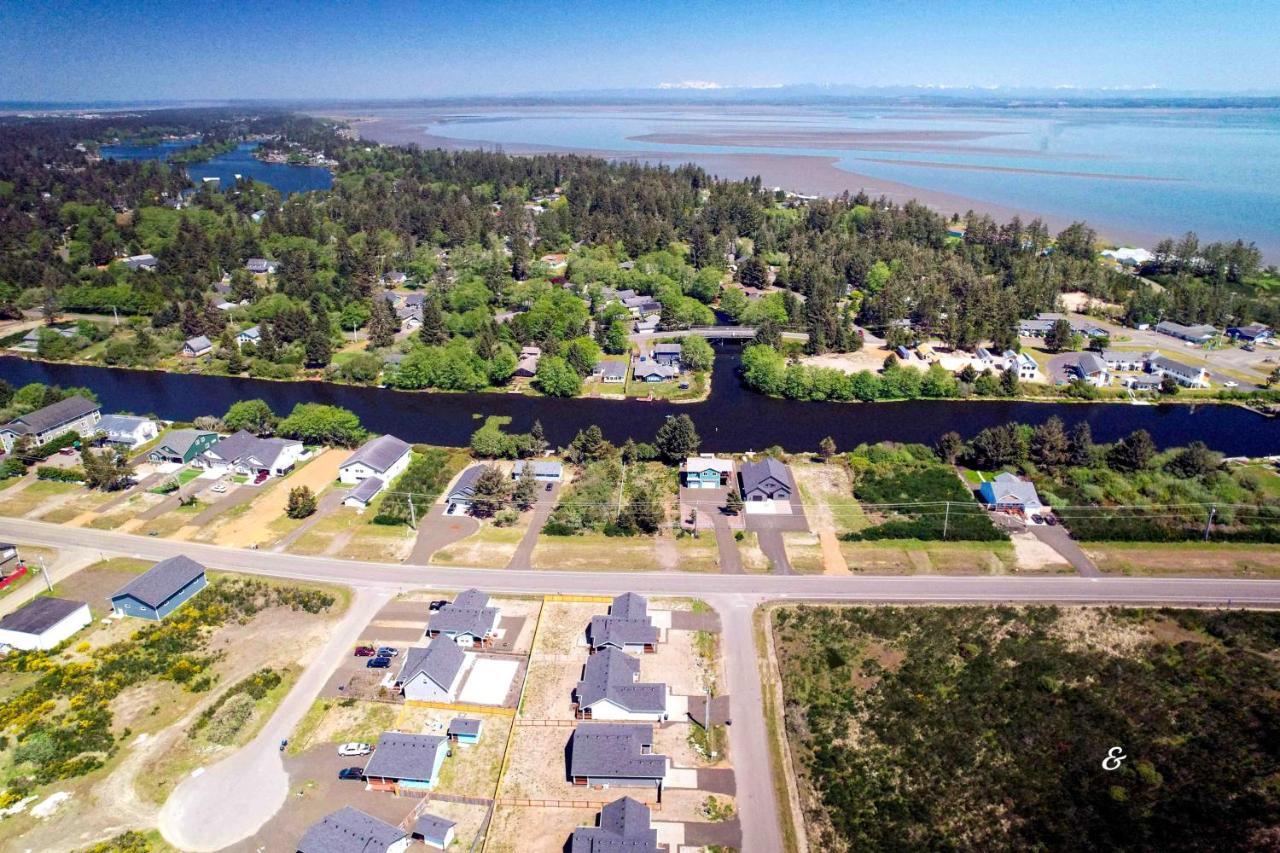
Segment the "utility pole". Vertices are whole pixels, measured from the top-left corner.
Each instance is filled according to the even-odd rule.
[[[113,305],[112,307],[114,319],[114,325],[117,326],[119,325],[119,320],[117,308]]]
[[[1204,532],[1204,541],[1208,541],[1211,528],[1214,519],[1216,515],[1216,505],[1212,506],[1209,514]]]
[[[945,502],[944,519],[943,540],[947,539],[949,523],[949,515],[950,501]]]
[[[49,592],[53,592],[53,586],[50,579],[44,559],[42,555],[38,555],[42,575],[44,579]]]
[[[412,494],[408,494],[408,503],[411,514],[411,528],[416,529],[416,511],[413,499]]]

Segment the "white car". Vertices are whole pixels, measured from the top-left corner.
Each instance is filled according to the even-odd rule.
[[[1239,383],[1235,381],[1230,380],[1223,382],[1223,385],[1228,388],[1234,388],[1238,387]]]
[[[220,481],[211,486],[211,491],[215,493],[222,493],[226,492],[228,487],[225,482]]]
[[[345,757],[360,756],[370,754],[372,750],[369,744],[365,743],[350,742],[342,744],[338,748],[338,755]]]

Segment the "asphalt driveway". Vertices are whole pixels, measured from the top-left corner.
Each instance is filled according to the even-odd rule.
[[[531,556],[536,545],[542,528],[556,505],[563,483],[552,483],[552,488],[549,492],[540,484],[537,501],[532,509],[532,516],[527,530],[507,566],[508,569],[531,569]]]
[[[417,539],[406,563],[418,565],[427,565],[432,554],[476,532],[479,528],[479,521],[465,514],[449,516],[445,514],[447,504],[433,504],[427,515],[420,521]]]

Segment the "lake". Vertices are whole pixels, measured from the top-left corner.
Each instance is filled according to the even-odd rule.
[[[332,172],[323,167],[293,165],[263,162],[252,155],[258,143],[243,143],[233,150],[205,162],[185,165],[189,178],[198,185],[207,177],[217,177],[223,189],[231,187],[237,174],[274,187],[286,197],[295,193],[326,189],[332,187]],[[102,156],[122,160],[166,159],[170,154],[191,146],[193,141],[165,141],[153,146],[102,146]]]
[[[1147,429],[1160,446],[1181,445],[1197,439],[1229,455],[1257,456],[1280,453],[1280,419],[1267,418],[1237,406],[1180,404],[1157,406],[980,401],[915,401],[895,403],[846,403],[799,402],[765,397],[744,389],[736,379],[737,351],[729,347],[719,351],[709,399],[693,404],[537,397],[523,394],[479,394],[408,392],[316,382],[282,382],[50,363],[0,356],[0,376],[17,386],[32,382],[89,387],[98,394],[106,410],[153,414],[167,419],[188,420],[207,414],[221,415],[238,399],[262,398],[279,414],[286,414],[300,401],[340,405],[357,413],[368,429],[420,443],[464,446],[487,414],[510,417],[510,430],[526,431],[539,419],[552,443],[566,446],[580,429],[597,423],[610,441],[650,441],[669,414],[688,413],[694,420],[706,451],[749,451],[778,445],[790,451],[811,451],[829,434],[843,450],[861,443],[888,440],[931,444],[949,429],[969,437],[986,427],[1013,421],[1037,424],[1056,414],[1068,425],[1087,420],[1097,441],[1113,441],[1137,428]]]

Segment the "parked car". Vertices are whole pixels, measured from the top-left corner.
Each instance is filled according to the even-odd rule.
[[[367,646],[357,646],[354,653],[354,656],[359,657],[377,657],[377,651],[374,647],[365,645]]]
[[[380,656],[369,659],[366,664],[366,668],[377,668],[375,669],[389,668],[391,664],[391,658],[384,656]]]
[[[429,606],[429,612],[437,612],[449,603],[447,600],[437,600],[431,602]]]
[[[394,657],[398,656],[398,648],[382,646],[384,647],[378,647],[376,656],[381,657]]]
[[[1046,515],[1044,518],[1045,523],[1050,526],[1056,526],[1058,522],[1055,516],[1050,515]]]
[[[219,481],[211,487],[211,491],[215,493],[223,493],[227,491],[227,483]]]
[[[1235,388],[1239,386],[1238,382],[1232,380],[1228,380],[1223,383],[1224,386],[1230,388]]]
[[[349,780],[364,781],[364,776],[363,769],[359,767],[348,767],[339,771],[338,778],[341,780]]]
[[[1040,524],[1044,522],[1041,516],[1037,514],[1032,514],[1030,517],[1031,522],[1035,524]]]
[[[367,755],[371,753],[372,749],[368,743],[356,742],[350,742],[342,744],[338,748],[338,753],[340,756],[347,757]]]
[[[266,471],[260,471],[254,479],[254,485],[260,485],[269,477],[269,473]]]
[[[554,484],[549,482],[546,484],[545,491],[551,492]]]
[[[455,503],[450,503],[446,511],[446,515],[452,516],[456,514],[459,506]]]

